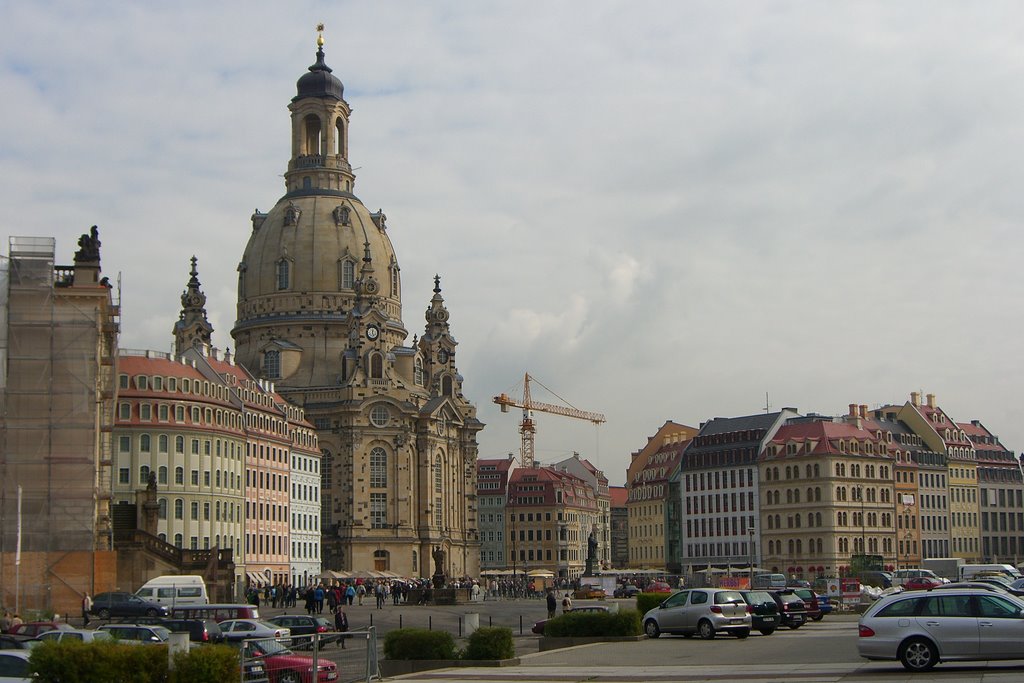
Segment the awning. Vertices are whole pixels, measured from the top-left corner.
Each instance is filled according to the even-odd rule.
[[[267,582],[266,577],[259,573],[250,571],[246,573],[251,585],[256,586],[264,586]]]

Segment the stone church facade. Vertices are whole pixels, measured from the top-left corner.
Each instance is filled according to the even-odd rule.
[[[439,546],[444,552],[444,569],[450,577],[479,574],[479,550],[476,492],[477,433],[484,427],[462,391],[463,379],[456,366],[456,341],[452,335],[439,277],[435,277],[422,333],[411,340],[402,318],[401,272],[383,211],[370,212],[354,193],[355,176],[348,158],[350,108],[343,96],[343,85],[324,61],[323,39],[319,37],[315,63],[298,79],[296,96],[291,100],[291,155],[285,175],[286,192],[267,213],[253,213],[251,234],[238,267],[238,305],[234,336],[237,361],[273,384],[276,392],[305,410],[306,418],[316,426],[323,457],[322,525],[324,570],[389,570],[405,576],[430,576],[433,572],[432,552]]]

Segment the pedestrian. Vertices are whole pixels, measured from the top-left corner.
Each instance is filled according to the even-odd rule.
[[[562,610],[563,614],[564,614],[571,610],[572,606],[572,602],[569,593],[567,592],[564,597],[562,601]]]
[[[350,583],[346,589],[346,593],[345,593],[348,605],[352,607],[356,592],[354,588]]]
[[[384,603],[384,588],[382,583],[378,582],[374,588],[374,592],[376,599],[376,605],[377,609],[383,609]]]
[[[349,625],[347,617],[343,609],[342,605],[338,604],[335,614],[335,629],[342,634],[340,638],[341,647],[344,649],[346,646],[347,635],[344,634],[349,630]]]
[[[305,603],[305,607],[307,614],[312,615],[315,613],[316,609],[314,591],[312,587],[308,587],[304,594]]]
[[[324,590],[322,585],[318,584],[316,588],[314,593],[315,599],[316,604],[317,614],[321,614],[323,610],[324,600]]]
[[[363,603],[363,599],[366,593],[366,589],[364,583],[359,583],[356,589],[356,591],[358,598],[358,604],[361,606]]]
[[[85,592],[82,602],[82,607],[83,627],[87,627],[90,622],[89,614],[93,606],[93,602],[88,592]]]
[[[4,610],[2,616],[0,616],[0,633],[7,633],[11,626],[11,617],[10,613],[6,610]]]
[[[548,616],[549,619],[556,617],[557,602],[553,590],[549,589],[547,592],[547,597],[546,597]]]

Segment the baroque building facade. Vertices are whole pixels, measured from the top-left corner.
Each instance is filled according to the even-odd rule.
[[[432,553],[438,546],[444,552],[443,569],[449,576],[477,575],[480,555],[476,497],[477,434],[483,426],[462,390],[463,379],[456,366],[456,346],[437,276],[425,318],[424,332],[410,343],[402,315],[402,275],[383,211],[370,212],[354,193],[355,176],[348,159],[350,106],[344,98],[344,86],[326,65],[321,36],[314,64],[299,79],[291,104],[291,155],[285,174],[285,193],[267,213],[256,212],[238,271],[237,321],[233,330],[237,361],[274,385],[284,398],[301,407],[317,430],[322,457],[322,535],[324,568],[389,570],[412,577],[433,574]]]

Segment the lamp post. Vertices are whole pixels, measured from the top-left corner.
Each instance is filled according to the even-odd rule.
[[[748,574],[750,582],[750,587],[753,587],[753,573],[755,562],[755,549],[754,544],[755,528],[751,524],[748,530],[749,538],[749,549],[750,561]]]

